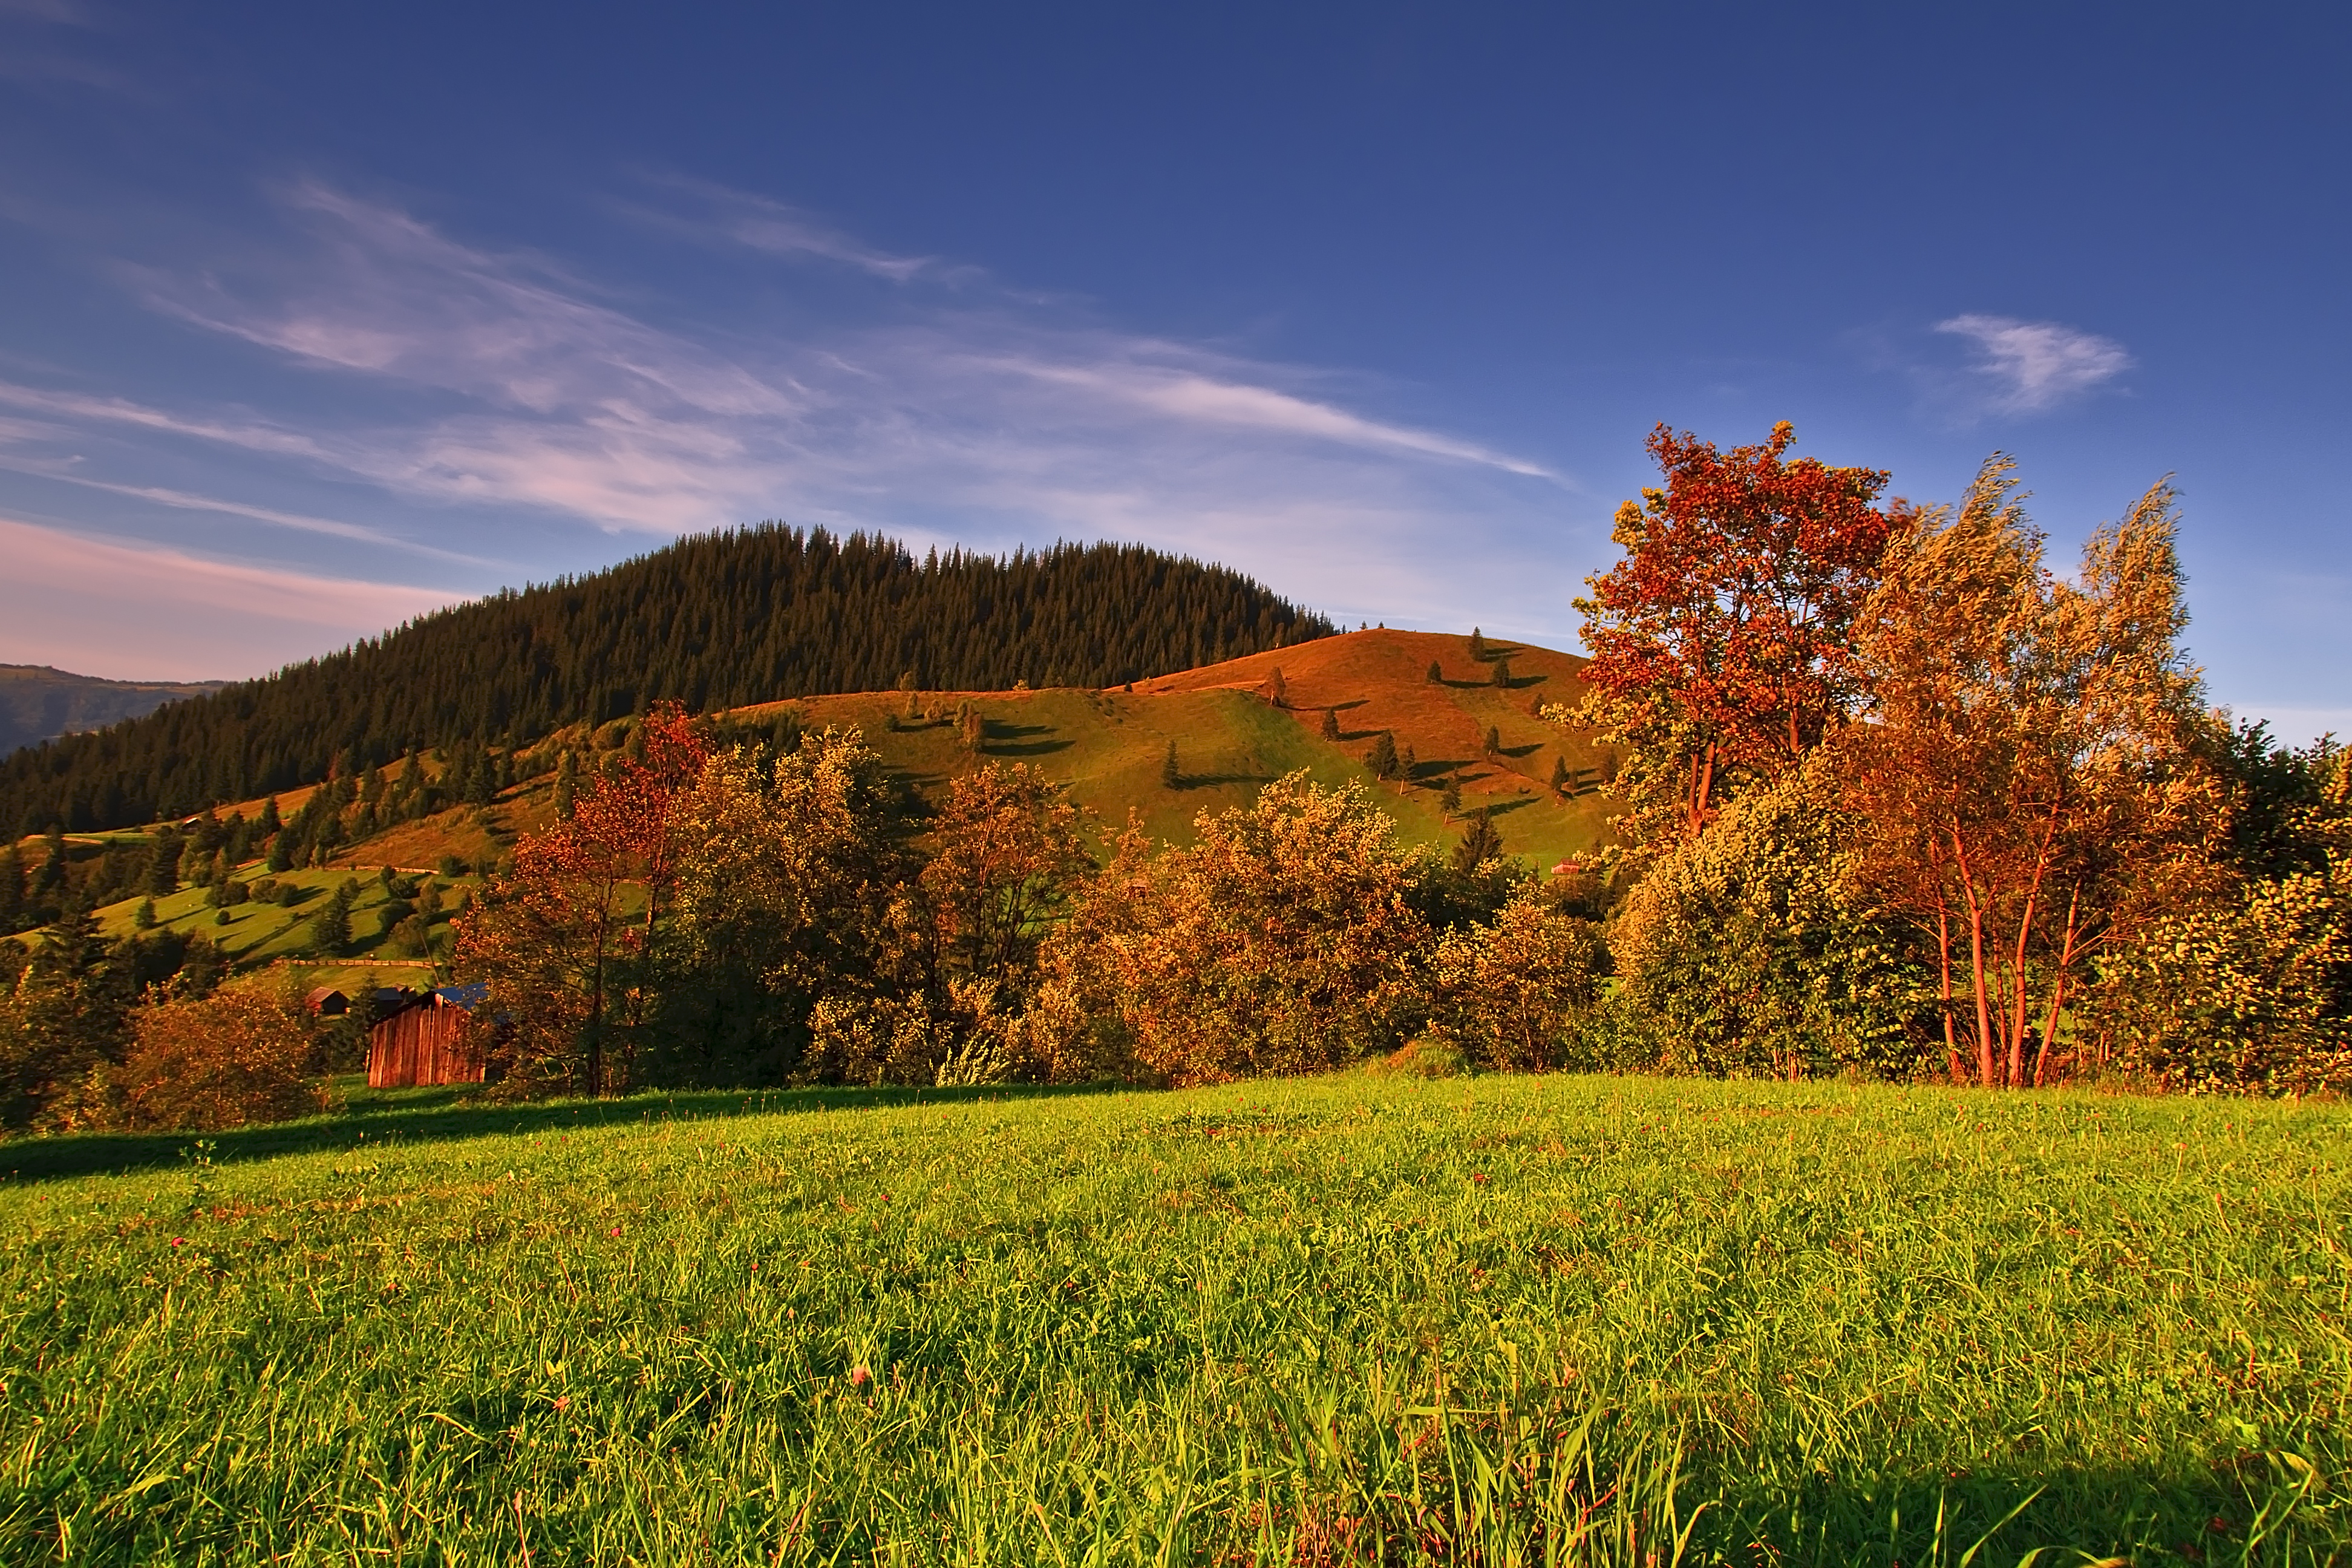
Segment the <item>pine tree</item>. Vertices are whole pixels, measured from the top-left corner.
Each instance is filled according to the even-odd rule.
[[[1286,708],[1287,704],[1286,684],[1281,668],[1277,666],[1273,668],[1266,683],[1270,705],[1277,709]]]
[[[1438,685],[1444,684],[1444,677],[1441,663],[1433,658],[1429,665],[1426,679],[1428,684]]]
[[[295,833],[289,828],[283,828],[271,837],[266,861],[266,868],[272,873],[283,874],[291,870],[297,847]]]
[[[67,881],[68,861],[61,826],[52,824],[46,834],[44,860],[32,880],[31,893],[35,900],[64,890]]]
[[[576,752],[568,747],[562,752],[554,791],[554,808],[559,820],[571,821],[574,816],[578,776],[578,756]]]
[[[348,879],[336,888],[329,901],[310,921],[310,939],[312,949],[321,957],[341,954],[352,941],[351,910],[358,893],[358,883]]]
[[[1484,661],[1487,657],[1487,650],[1480,629],[1475,626],[1468,641],[1469,657],[1474,661]]]
[[[1338,721],[1336,709],[1327,708],[1324,711],[1321,728],[1322,737],[1328,741],[1337,742],[1341,739],[1341,731]]]
[[[26,880],[21,855],[16,846],[12,843],[0,849],[0,934],[12,933],[21,928],[26,899]]]
[[[1563,794],[1568,791],[1570,782],[1570,775],[1564,756],[1556,756],[1550,776],[1549,787],[1556,794]]]
[[[139,931],[151,931],[158,924],[153,898],[149,897],[142,900],[134,911],[133,920],[134,928]]]
[[[1384,731],[1378,736],[1366,762],[1379,780],[1385,782],[1396,778],[1400,766],[1400,759],[1391,732]]]
[[[1449,774],[1441,793],[1440,801],[1444,813],[1449,817],[1460,811],[1462,796],[1458,778]]]
[[[1172,791],[1181,789],[1183,782],[1176,741],[1171,738],[1168,742],[1161,771],[1161,781],[1163,787]]]
[[[1497,688],[1507,689],[1512,685],[1513,678],[1508,657],[1499,657],[1494,662],[1490,676],[1492,685]]]
[[[1489,861],[1500,858],[1503,847],[1501,837],[1493,825],[1487,808],[1482,807],[1472,813],[1464,837],[1455,847],[1451,858],[1452,868],[1458,872],[1472,872]]]
[[[267,798],[256,822],[255,830],[257,837],[265,840],[276,835],[283,826],[277,797],[272,795]],[[412,753],[412,766],[415,760]]]
[[[1412,747],[1408,743],[1402,750],[1400,763],[1400,777],[1409,784],[1412,781],[1417,771],[1417,760]]]
[[[1486,757],[1492,758],[1499,754],[1502,749],[1498,730],[1494,726],[1489,726],[1486,731],[1484,739],[1484,752]]]
[[[152,897],[168,897],[178,890],[180,884],[180,863],[184,849],[182,836],[176,826],[166,825],[157,830],[152,842],[151,856],[145,890]]]

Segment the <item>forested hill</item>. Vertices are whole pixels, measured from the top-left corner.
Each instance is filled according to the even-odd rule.
[[[958,552],[920,560],[887,538],[767,525],[688,539],[592,576],[500,594],[415,620],[382,637],[95,732],[65,736],[0,760],[0,822],[30,833],[59,822],[73,832],[131,825],[320,779],[339,754],[350,769],[393,761],[411,748],[529,739],[570,721],[616,718],[668,698],[702,711],[784,697],[888,689],[908,672],[926,689],[994,690],[1027,684],[1108,686],[1330,635],[1334,626],[1235,572],[1129,545],[1067,545],[1002,558]]]

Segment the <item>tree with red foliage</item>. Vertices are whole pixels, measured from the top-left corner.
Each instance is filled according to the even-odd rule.
[[[1661,424],[1646,442],[1666,481],[1619,508],[1612,536],[1626,554],[1611,571],[1587,579],[1592,596],[1576,600],[1591,660],[1582,674],[1591,692],[1582,717],[1633,753],[1619,786],[1633,801],[1637,832],[1652,840],[1696,836],[1740,780],[1772,777],[1804,754],[1854,710],[1863,686],[1850,644],[1853,620],[1878,581],[1893,519],[1873,504],[1890,478],[1885,472],[1787,458],[1794,426],[1781,421],[1765,444],[1724,450]]]
[[[686,804],[709,756],[709,746],[679,705],[666,702],[642,721],[642,757],[633,746],[603,775],[585,784],[572,816],[517,844],[512,875],[498,879],[459,921],[457,958],[459,972],[491,984],[491,1001],[479,1016],[499,1035],[490,1047],[515,1091],[532,1092],[575,1085],[593,1096],[627,1086],[633,1033],[648,1011],[652,952],[675,882]]]

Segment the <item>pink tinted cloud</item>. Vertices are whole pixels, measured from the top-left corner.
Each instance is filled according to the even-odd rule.
[[[196,679],[248,678],[374,633],[467,596],[439,589],[327,577],[211,560],[172,550],[121,543],[0,517],[0,556],[9,566],[0,577],[0,662],[39,663],[111,679]]]

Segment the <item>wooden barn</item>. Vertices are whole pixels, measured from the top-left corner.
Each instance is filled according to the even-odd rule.
[[[368,1056],[368,1084],[373,1088],[482,1082],[486,1074],[482,1056],[467,1047],[464,1032],[471,1013],[486,1000],[487,985],[478,984],[441,988],[414,996],[383,1017],[371,1030]]]

